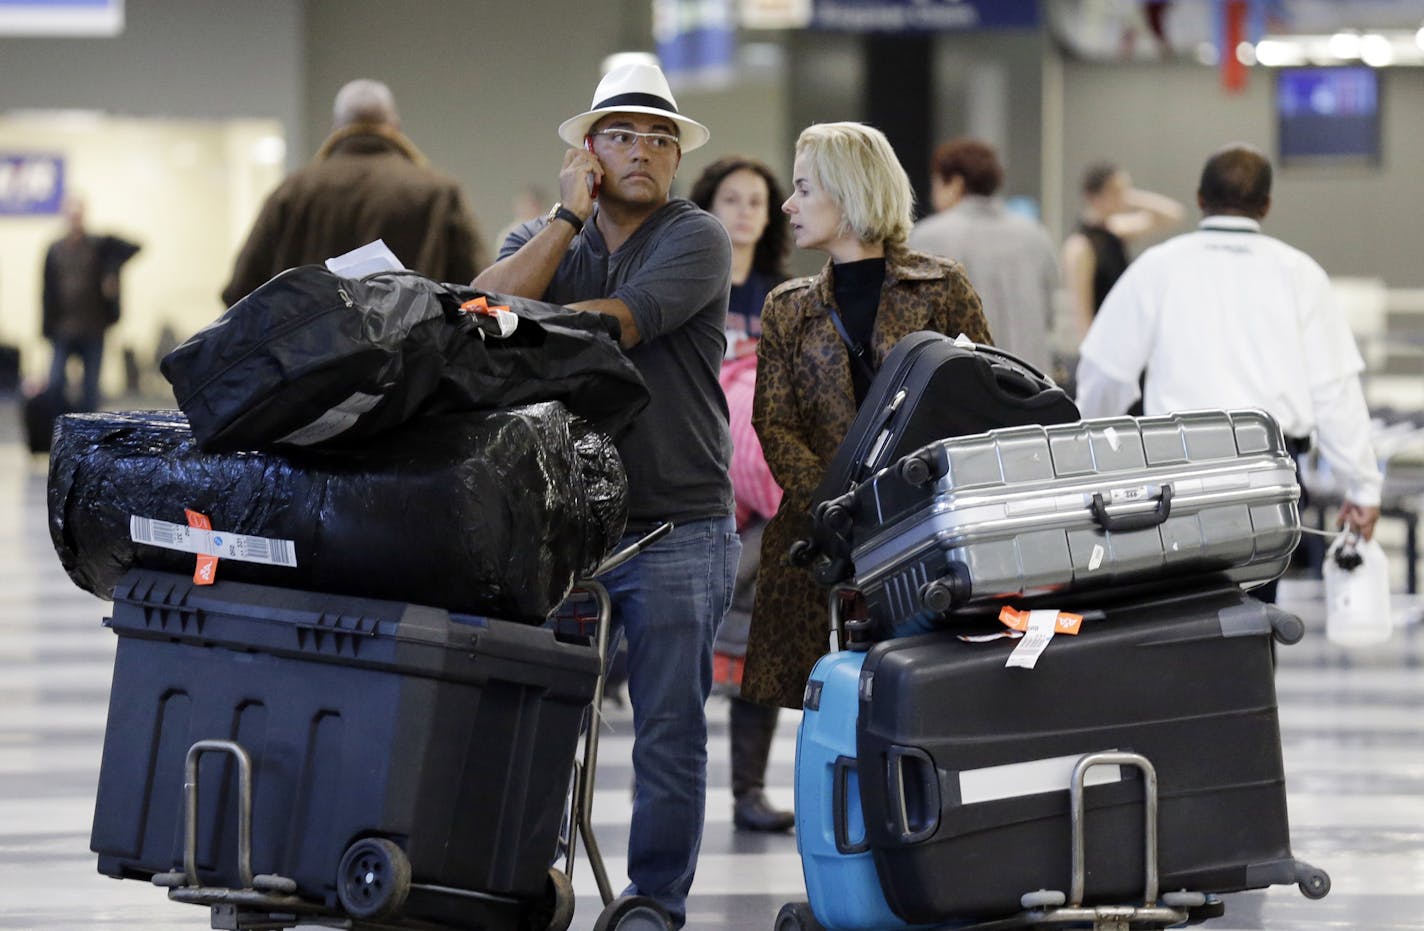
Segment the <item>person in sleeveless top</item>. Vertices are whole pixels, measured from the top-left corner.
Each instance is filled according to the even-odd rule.
[[[1180,223],[1185,215],[1182,203],[1164,195],[1136,188],[1126,170],[1112,163],[1102,162],[1093,165],[1085,172],[1082,185],[1083,205],[1076,229],[1064,241],[1061,263],[1074,325],[1075,343],[1081,341],[1108,292],[1130,263],[1129,248],[1140,241]]]

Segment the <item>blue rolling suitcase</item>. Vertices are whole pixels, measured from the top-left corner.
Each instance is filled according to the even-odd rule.
[[[868,843],[861,807],[856,742],[860,675],[867,653],[843,650],[820,658],[808,680],[802,719],[798,732],[795,773],[796,834],[810,906],[815,918],[828,931],[909,927],[887,905]]]

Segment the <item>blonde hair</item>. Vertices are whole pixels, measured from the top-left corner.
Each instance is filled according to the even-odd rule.
[[[905,241],[913,224],[914,192],[908,177],[886,136],[879,129],[857,122],[836,122],[811,125],[801,132],[796,144],[795,157],[803,160],[814,179],[840,207],[843,215],[842,231],[852,233],[864,242],[897,244]]]

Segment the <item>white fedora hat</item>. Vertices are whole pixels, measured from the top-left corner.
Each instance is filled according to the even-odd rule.
[[[679,114],[666,77],[658,66],[641,63],[633,63],[614,68],[599,82],[589,110],[561,123],[558,136],[571,146],[581,146],[586,135],[597,121],[613,112],[630,112],[663,116],[675,122],[679,128],[681,149],[685,152],[698,148],[709,140],[710,132],[705,126]]]

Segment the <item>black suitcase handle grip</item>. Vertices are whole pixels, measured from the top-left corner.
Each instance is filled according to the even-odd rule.
[[[1101,493],[1093,493],[1091,509],[1094,519],[1103,530],[1115,532],[1124,532],[1145,529],[1163,524],[1170,515],[1172,494],[1170,486],[1163,484],[1156,507],[1151,511],[1122,515],[1110,515],[1107,510],[1108,506]]]
[[[933,760],[925,751],[914,747],[893,746],[888,749],[886,768],[889,814],[893,822],[892,829],[897,835],[896,841],[907,846],[929,839],[939,827],[940,799],[937,771]]]
[[[856,758],[841,755],[837,757],[833,765],[832,792],[832,816],[834,838],[837,852],[844,855],[862,853],[870,849],[868,836],[855,843],[850,843],[848,824],[849,776],[856,771]]]

